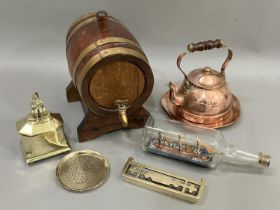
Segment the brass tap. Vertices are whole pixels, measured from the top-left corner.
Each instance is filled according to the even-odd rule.
[[[129,101],[125,100],[119,100],[119,99],[115,101],[115,105],[116,105],[119,116],[120,121],[122,122],[122,126],[125,127],[129,126],[128,125],[128,120],[127,116],[126,111],[128,107],[127,106],[127,102]]]

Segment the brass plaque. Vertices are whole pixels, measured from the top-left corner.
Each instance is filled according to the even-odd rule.
[[[132,157],[130,157],[124,167],[123,172],[123,177],[126,182],[145,188],[165,194],[173,197],[187,201],[192,203],[196,203],[200,198],[204,190],[205,186],[205,181],[202,179],[198,182],[192,179],[175,175],[146,165],[140,164],[134,161]]]
[[[67,155],[59,162],[57,166],[56,173],[58,179],[61,184],[68,190],[81,192],[82,191],[86,191],[97,188],[105,181],[108,176],[109,172],[109,164],[107,160],[99,153],[88,150],[80,151],[71,153]]]

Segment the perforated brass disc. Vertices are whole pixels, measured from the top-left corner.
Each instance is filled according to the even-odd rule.
[[[85,151],[80,151],[71,153],[67,155],[62,159],[60,161],[57,166],[56,170],[56,174],[59,181],[66,189],[74,191],[80,191],[78,192],[94,189],[100,186],[106,179],[109,173],[109,164],[107,160],[99,153],[88,150],[83,150]]]

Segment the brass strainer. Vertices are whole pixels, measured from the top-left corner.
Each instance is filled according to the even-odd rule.
[[[67,190],[78,191],[80,192],[89,190],[94,189],[100,186],[106,179],[109,173],[109,164],[107,160],[100,154],[96,152],[88,150],[80,151],[71,153],[65,156],[57,165],[56,174],[59,181]]]

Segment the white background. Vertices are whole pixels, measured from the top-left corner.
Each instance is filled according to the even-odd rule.
[[[153,209],[204,209],[227,210],[244,209],[248,210],[279,209],[280,183],[279,173],[280,165],[279,151],[280,87],[279,51],[280,45],[279,13],[280,3],[276,0],[259,1],[247,0],[224,1],[214,0],[210,1],[164,0],[104,0],[100,1],[54,0],[0,0],[0,7],[0,92],[0,132],[1,136],[0,145],[0,209],[68,209],[92,209],[99,210],[120,209],[124,210]],[[166,117],[160,105],[160,97],[166,90],[165,84],[170,80],[177,83],[183,79],[176,67],[175,62],[178,54],[184,50],[187,43],[220,38],[234,51],[234,57],[226,71],[227,79],[232,90],[240,100],[242,111],[241,118],[237,124],[221,130],[226,139],[237,146],[254,151],[262,151],[271,154],[272,158],[271,168],[262,171],[250,168],[222,165],[212,170],[203,168],[173,160],[145,154],[141,150],[141,129],[117,131],[85,143],[78,143],[76,129],[83,117],[83,113],[79,103],[67,103],[64,91],[70,80],[65,55],[65,36],[70,23],[83,14],[105,8],[110,15],[119,19],[136,37],[143,47],[152,67],[155,78],[155,85],[151,96],[145,104],[146,109],[153,113]],[[111,173],[106,183],[97,190],[84,193],[71,193],[62,188],[56,179],[55,170],[58,161],[63,155],[52,158],[30,166],[24,164],[19,146],[19,138],[15,127],[16,121],[29,112],[31,95],[34,91],[38,91],[50,111],[62,113],[65,123],[65,131],[69,137],[73,150],[90,149],[104,154],[109,160],[111,167]],[[207,190],[199,204],[191,204],[125,183],[121,180],[121,169],[129,156],[134,156],[136,161],[149,164],[183,176],[188,176],[198,180],[202,177],[207,181]],[[197,53],[185,59],[183,65],[186,70],[208,65],[218,69],[226,54],[224,50],[215,50],[203,53]]]

